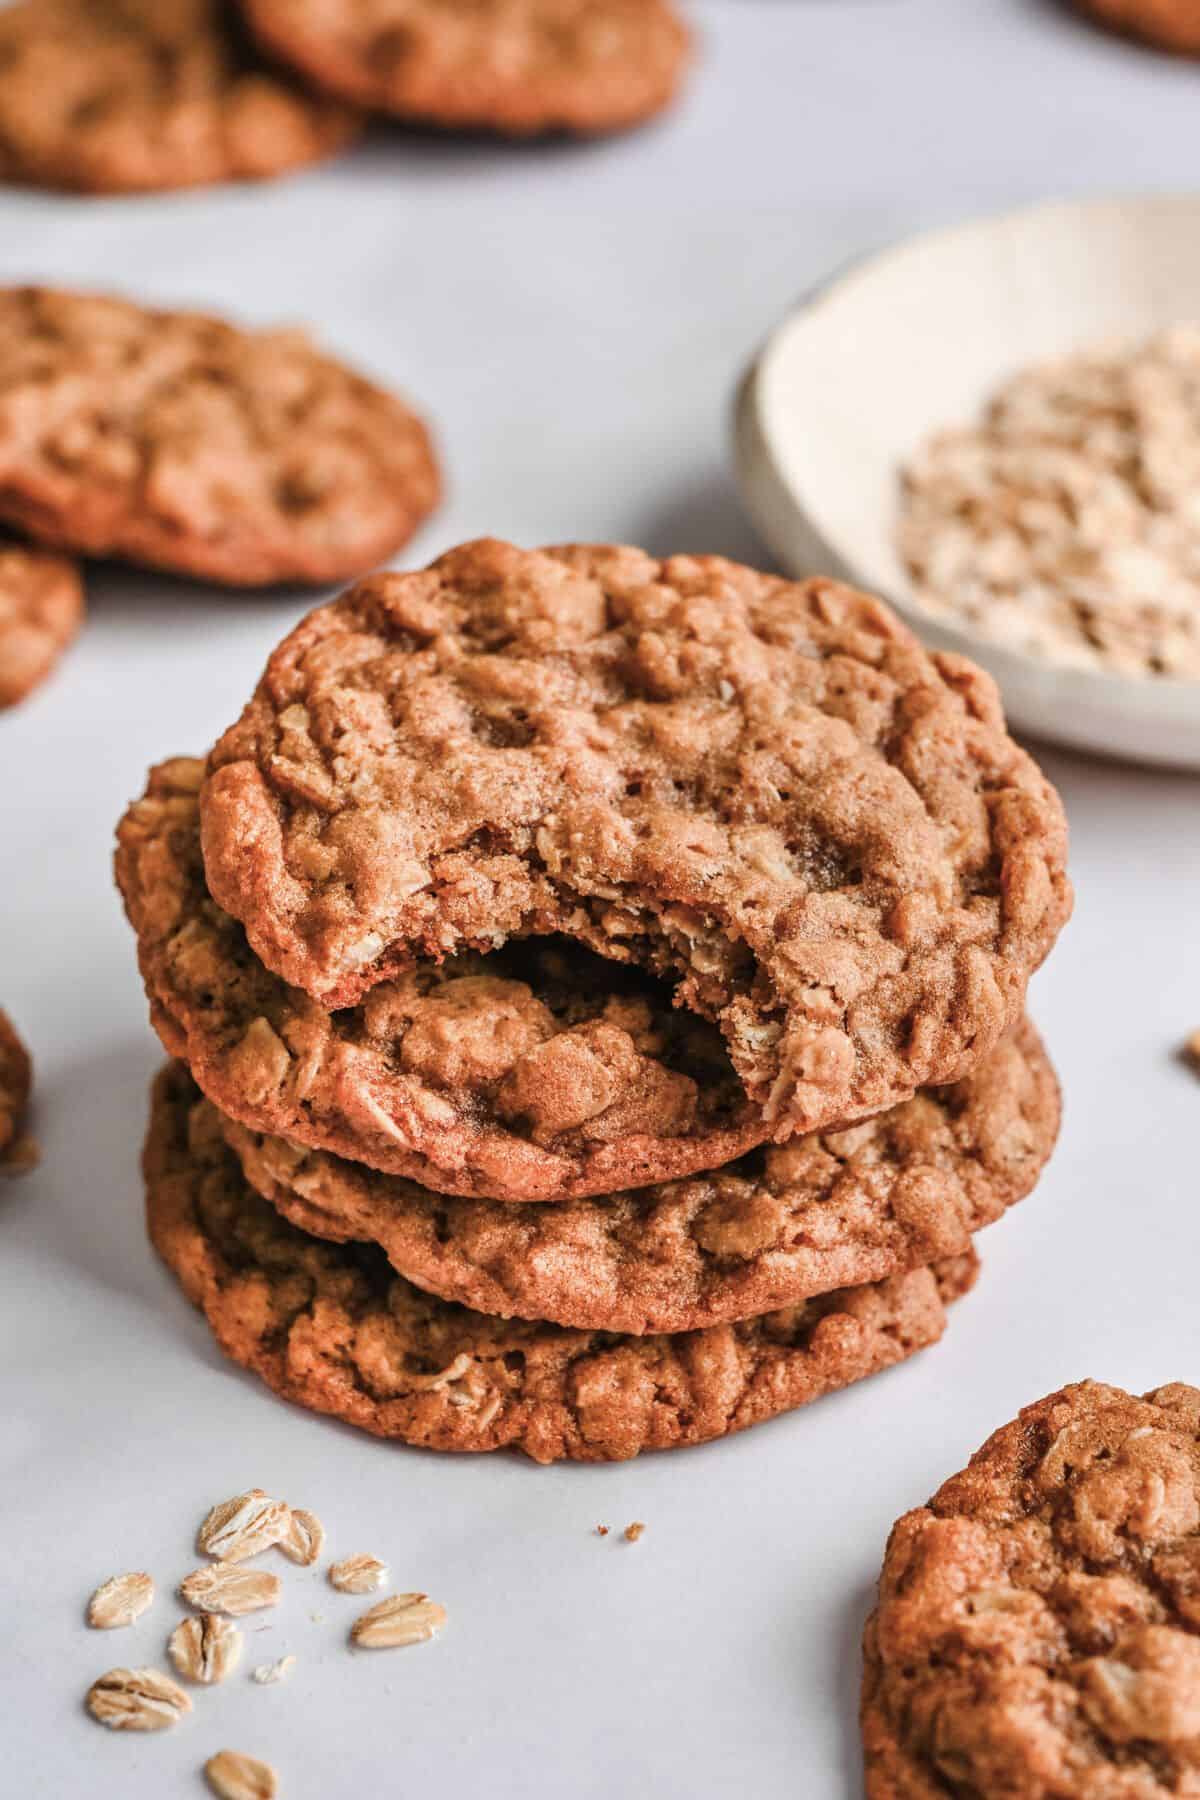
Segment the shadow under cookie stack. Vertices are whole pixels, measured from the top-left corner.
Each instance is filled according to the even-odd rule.
[[[591,546],[532,553],[486,540],[454,549],[424,572],[373,576],[303,621],[276,650],[244,713],[207,758],[164,761],[118,827],[117,871],[157,1032],[172,1059],[155,1083],[144,1167],[150,1236],[226,1352],[287,1398],[391,1438],[450,1451],[518,1447],[536,1459],[610,1460],[720,1437],[830,1393],[934,1343],[977,1270],[972,1236],[1034,1187],[1058,1133],[1058,1084],[1024,1007],[1026,985],[1070,912],[1065,823],[1055,791],[1007,734],[991,681],[961,659],[930,655],[881,603],[827,581],[789,582],[722,561]]]

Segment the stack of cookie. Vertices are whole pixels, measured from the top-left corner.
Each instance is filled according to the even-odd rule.
[[[156,1084],[145,1162],[150,1235],[227,1352],[288,1397],[386,1436],[451,1450],[517,1445],[536,1458],[612,1459],[728,1434],[884,1368],[941,1336],[947,1304],[974,1279],[973,1235],[1033,1187],[1057,1135],[1058,1086],[1024,1010],[1025,987],[1070,911],[1063,811],[1035,764],[1008,738],[990,680],[961,659],[931,656],[882,604],[827,581],[791,583],[709,557],[656,561],[631,548],[577,547],[530,553],[490,540],[460,547],[420,573],[373,576],[304,620],[275,651],[247,708],[206,759],[164,762],[119,825],[117,870],[157,1030],[174,1060]]]

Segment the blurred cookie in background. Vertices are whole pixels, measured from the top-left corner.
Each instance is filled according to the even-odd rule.
[[[598,134],[633,127],[665,108],[676,95],[689,58],[690,34],[667,0],[376,0],[352,0],[333,6],[326,0],[243,0],[245,14],[264,47],[297,68],[312,83],[357,105],[399,117],[451,128],[493,131],[518,136],[555,132]]]
[[[0,1175],[13,1175],[25,1172],[37,1165],[39,1154],[35,1141],[23,1129],[32,1086],[32,1064],[28,1053],[6,1013],[0,1008]]]
[[[236,586],[328,582],[364,572],[396,553],[437,502],[441,482],[428,432],[404,402],[320,351],[298,330],[243,330],[223,320],[192,313],[148,309],[121,298],[32,287],[0,289],[0,518],[43,543],[93,557],[110,557]]]
[[[251,45],[234,7],[223,0],[25,0],[0,12],[0,180],[95,193],[161,190],[228,181],[272,178],[329,156],[356,135],[360,122],[350,108],[305,89],[295,77],[271,68]]]
[[[0,531],[0,710],[18,704],[47,677],[80,628],[84,614],[84,593],[80,570],[71,558],[24,544]]]
[[[1200,54],[1200,4],[1195,0],[1075,0],[1078,8],[1106,25],[1157,46],[1183,54]]]

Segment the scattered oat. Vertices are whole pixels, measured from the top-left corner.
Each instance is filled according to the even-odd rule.
[[[1197,1074],[1200,1074],[1200,1027],[1187,1038],[1182,1048],[1182,1053],[1185,1060],[1192,1065]]]
[[[324,1546],[325,1538],[324,1526],[316,1515],[304,1509],[291,1509],[286,1532],[278,1541],[278,1546],[291,1561],[302,1566],[309,1566],[317,1561]]]
[[[421,1593],[408,1593],[388,1597],[357,1619],[351,1629],[351,1640],[360,1647],[373,1648],[401,1647],[429,1640],[445,1624],[447,1615],[444,1608]]]
[[[93,1628],[107,1630],[130,1626],[153,1603],[155,1590],[152,1578],[144,1572],[133,1572],[112,1577],[100,1585],[91,1596],[87,1610],[87,1624]]]
[[[325,1615],[315,1611],[310,1613],[310,1620],[315,1624],[322,1625],[325,1621]]]
[[[239,1616],[277,1604],[282,1589],[278,1575],[257,1569],[242,1569],[225,1565],[197,1569],[180,1584],[179,1593],[188,1604],[200,1609]]]
[[[282,1502],[271,1499],[261,1489],[254,1489],[212,1507],[201,1526],[197,1538],[197,1549],[223,1562],[240,1563],[283,1541],[289,1534],[290,1509]]]
[[[599,1524],[595,1528],[595,1533],[600,1537],[604,1537],[608,1535],[610,1529],[607,1525]]]
[[[114,1668],[99,1678],[88,1691],[85,1704],[91,1716],[110,1729],[144,1732],[166,1729],[193,1709],[188,1694],[170,1678],[154,1669]]]
[[[181,1675],[194,1682],[209,1685],[224,1681],[240,1661],[243,1645],[242,1633],[225,1618],[206,1612],[197,1617],[187,1618],[178,1625],[168,1641],[168,1649],[172,1662]]]
[[[387,1567],[382,1561],[368,1554],[357,1554],[331,1565],[328,1571],[329,1582],[339,1592],[350,1594],[363,1594],[377,1590],[386,1583],[388,1572]]]
[[[223,1800],[272,1800],[278,1792],[278,1778],[275,1770],[267,1763],[239,1752],[223,1749],[205,1763],[205,1775],[211,1791]]]
[[[627,1542],[636,1543],[642,1536],[645,1530],[645,1524],[641,1521],[632,1521],[625,1529],[623,1536]]]
[[[257,1665],[253,1671],[253,1680],[260,1685],[272,1685],[284,1681],[290,1674],[296,1663],[296,1656],[289,1654],[273,1662]]]

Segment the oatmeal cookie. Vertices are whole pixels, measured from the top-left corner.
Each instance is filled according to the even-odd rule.
[[[242,929],[207,895],[200,852],[197,799],[203,764],[178,758],[152,772],[146,796],[131,807],[118,828],[117,877],[135,933],[154,1023],[168,1051],[186,1060],[203,1090],[224,1112],[250,1126],[417,1180],[429,1188],[511,1201],[555,1201],[719,1166],[763,1139],[763,1120],[747,1102],[713,1026],[672,1006],[669,991],[642,972],[607,962],[568,940],[520,941],[486,958],[472,953],[412,969],[375,988],[359,1006],[332,1013],[267,971],[249,949]]]
[[[1169,50],[1189,54],[1200,54],[1200,9],[1195,0],[1075,0],[1079,8],[1108,26]]]
[[[100,193],[169,189],[217,182],[273,177],[328,156],[357,135],[359,116],[342,103],[311,92],[257,55],[228,0],[24,0],[0,11],[0,181]]]
[[[208,887],[268,966],[331,1007],[350,1004],[406,963],[554,930],[671,979],[680,1003],[719,1024],[746,1091],[778,1138],[872,1114],[930,1084],[957,1080],[1021,1015],[1026,985],[1070,910],[1064,815],[1054,790],[1007,734],[993,682],[964,659],[930,654],[882,603],[825,579],[794,583],[708,556],[655,561],[634,548],[574,547],[534,553],[483,540],[452,550],[423,572],[372,577],[305,619],[275,651],[248,707],[213,750],[201,802]]]
[[[22,1130],[32,1088],[32,1066],[30,1057],[8,1016],[0,1009],[0,1175],[21,1173],[34,1166],[38,1157],[36,1143]]]
[[[1058,1085],[1035,1030],[1024,1021],[973,1074],[952,1088],[933,1089],[864,1124],[756,1152],[716,1173],[557,1207],[507,1205],[435,1195],[415,1184],[258,1133],[215,1115],[250,1184],[293,1224],[322,1238],[377,1242],[397,1272],[425,1290],[484,1313],[554,1321],[576,1328],[634,1333],[687,1331],[763,1314],[838,1288],[857,1286],[968,1250],[973,1234],[1032,1189],[1053,1146],[1059,1118]]]
[[[86,555],[121,558],[233,585],[332,581],[359,572],[392,555],[438,500],[438,473],[428,433],[404,403],[320,352],[299,331],[250,331],[198,314],[153,310],[107,296],[28,287],[0,289],[0,517],[45,542]]]
[[[651,1449],[702,1443],[803,1405],[897,1362],[942,1335],[945,1303],[971,1285],[977,1265],[970,1255],[743,1323],[678,1335],[629,1338],[489,1317],[429,1296],[397,1276],[374,1247],[329,1245],[291,1228],[250,1188],[185,1071],[173,1064],[158,1079],[144,1161],[149,1229],[159,1253],[206,1316],[222,1350],[288,1399],[383,1436],[442,1450],[520,1449],[539,1462],[621,1460]]]
[[[333,6],[326,0],[242,0],[248,17],[263,44],[318,85],[363,107],[445,127],[492,130],[518,137],[555,131],[594,135],[636,125],[668,106],[678,90],[688,58],[689,34],[668,0],[357,0]]]
[[[77,634],[84,614],[84,594],[80,571],[71,559],[18,542],[0,531],[0,709],[19,703],[49,675],[59,658]]]
[[[902,1518],[891,1533],[880,1584],[878,1609],[867,1627],[862,1716],[870,1800],[928,1800],[948,1794],[1002,1796],[1012,1800],[1152,1800],[1200,1792],[1200,1391],[1176,1383],[1139,1398],[1089,1380],[1053,1393],[998,1431],[928,1504]]]

